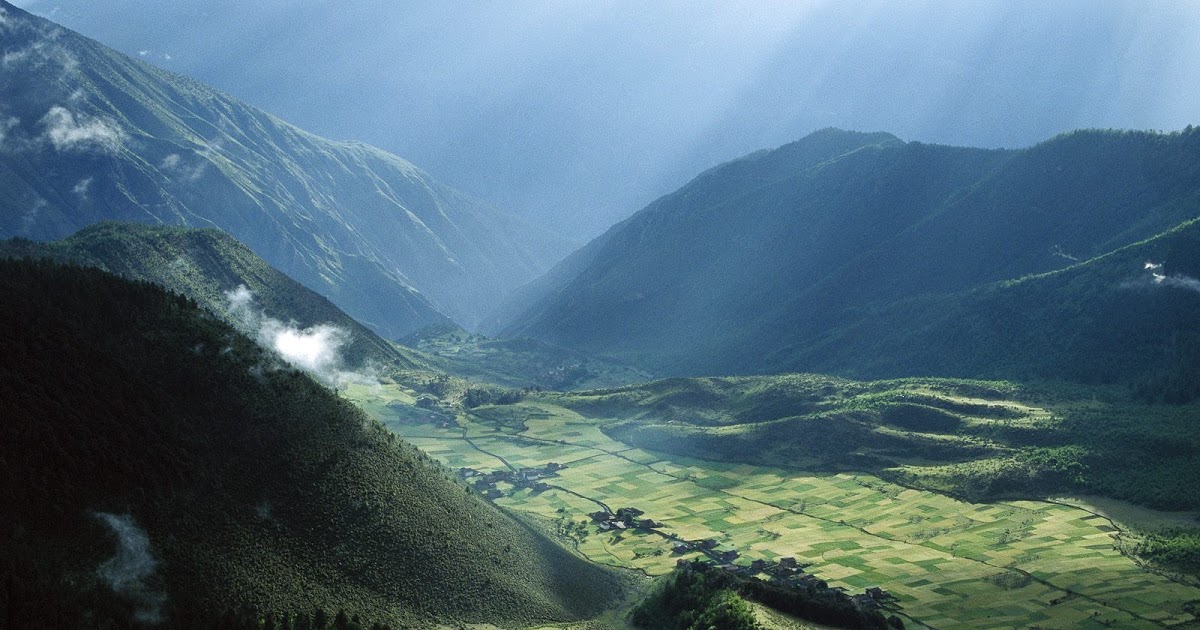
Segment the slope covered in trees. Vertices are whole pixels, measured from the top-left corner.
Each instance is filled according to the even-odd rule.
[[[448,473],[302,373],[292,369],[189,300],[148,284],[120,279],[100,271],[41,262],[0,260],[0,290],[7,300],[0,312],[0,506],[0,571],[9,587],[0,590],[0,622],[10,627],[107,627],[162,619],[182,623],[223,610],[292,613],[320,608],[396,625],[437,622],[484,622],[512,626],[585,617],[605,607],[621,588],[606,569],[583,562],[471,494]]]
[[[148,281],[188,297],[216,314],[232,316],[228,293],[243,285],[252,292],[257,305],[274,318],[293,321],[300,329],[321,324],[333,325],[347,332],[350,338],[343,351],[346,359],[355,367],[369,362],[381,368],[411,368],[424,366],[424,358],[389,343],[347,315],[328,300],[276,270],[245,246],[220,230],[155,226],[132,223],[103,222],[83,229],[67,238],[57,241],[39,242],[22,239],[0,240],[0,256],[53,259],[57,261],[98,268],[128,279]]]
[[[962,321],[976,331],[947,336],[950,325],[920,339],[938,342],[928,348],[905,342],[931,318],[944,321],[947,310],[983,313],[980,295],[1008,295],[1006,282],[1068,268],[1163,234],[1196,217],[1200,204],[1200,130],[1172,134],[1084,131],[1061,136],[1022,151],[992,151],[906,143],[889,136],[826,130],[776,150],[754,154],[709,171],[620,224],[521,292],[519,301],[501,313],[507,335],[529,335],[566,346],[611,353],[674,374],[836,371],[867,377],[929,374],[1018,377],[1030,372],[1071,374],[1074,365],[1120,362],[1127,349],[1118,345],[1078,345],[1028,365],[987,361],[986,354],[1018,355],[1029,339],[1006,336],[997,316]],[[1080,318],[1060,318],[1082,301],[1109,306],[1133,295],[1120,287],[1122,280],[1140,280],[1142,260],[1118,281],[1111,271],[1093,281],[1082,271],[1066,293],[1027,300],[1038,315],[1021,316],[1021,334],[1030,339],[1072,327]],[[980,361],[938,361],[930,355],[978,344]],[[1120,336],[1095,312],[1093,330],[1108,338]],[[914,348],[922,351],[922,366],[904,354]],[[1120,379],[1135,380],[1143,375],[1120,374]]]

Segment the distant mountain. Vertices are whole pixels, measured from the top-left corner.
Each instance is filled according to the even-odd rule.
[[[60,262],[96,267],[125,278],[152,282],[188,297],[232,322],[236,320],[227,294],[242,285],[252,292],[256,305],[272,318],[295,322],[300,329],[323,324],[336,326],[350,334],[344,350],[345,359],[355,366],[371,363],[381,368],[427,368],[422,356],[387,342],[336,307],[328,300],[276,270],[242,244],[220,230],[105,222],[90,226],[60,241],[38,242],[21,239],[0,240],[0,257],[50,258]]]
[[[621,593],[620,581],[609,570],[581,560],[475,496],[445,470],[303,374],[292,369],[186,299],[149,284],[124,280],[100,271],[33,261],[0,260],[0,415],[0,571],[6,586],[0,590],[0,627],[134,628],[163,620],[173,627],[228,627],[211,623],[224,612],[327,614],[330,620],[339,609],[365,620],[403,627],[484,623],[510,628],[594,616]]]
[[[996,151],[906,143],[888,135],[825,130],[773,151],[760,152],[712,169],[620,224],[523,290],[500,316],[506,336],[526,335],[585,350],[606,351],[671,374],[754,373],[795,370],[843,372],[865,377],[929,374],[1002,377],[1022,373],[1061,374],[1060,366],[1096,362],[1078,348],[1032,364],[998,364],[989,345],[979,346],[977,360],[940,362],[935,356],[974,341],[949,335],[955,324],[946,314],[964,307],[962,326],[995,327],[988,344],[1018,343],[1001,332],[1015,321],[997,315],[968,320],[986,309],[981,295],[1014,295],[997,288],[971,294],[993,284],[1067,268],[1166,232],[1200,215],[1200,130],[1170,134],[1091,131],[1073,132],[1021,151]],[[1029,338],[1066,325],[1051,301],[1038,306],[1045,317],[1020,320]],[[1112,271],[1096,284],[1074,288],[1112,300],[1134,296],[1115,287]],[[939,333],[919,336],[929,317],[944,323]],[[1112,345],[1102,360],[1114,360],[1124,348]],[[1135,278],[1142,270],[1132,266],[1119,271]],[[1059,304],[1071,309],[1071,295]]]
[[[389,339],[450,318],[469,327],[479,322],[486,306],[535,276],[566,251],[564,243],[478,201],[438,184],[409,162],[369,146],[318,138],[211,88],[132,59],[0,0],[0,235],[44,240],[61,238],[97,221],[112,220],[221,228],[244,243],[278,269],[332,300],[354,317]]]
[[[821,338],[798,345],[784,345],[763,355],[763,365],[778,367],[805,364],[846,375],[971,375],[975,377],[1129,384],[1137,397],[1150,402],[1180,403],[1200,399],[1200,260],[1200,220],[1191,220],[1162,234],[1062,270],[992,284],[952,295],[927,295],[888,304],[825,332]]]

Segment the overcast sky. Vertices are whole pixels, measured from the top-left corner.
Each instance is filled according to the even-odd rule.
[[[906,140],[990,147],[1022,147],[1077,127],[1175,130],[1200,121],[1200,2],[1012,1],[891,2],[803,1],[704,2],[361,0],[205,0],[19,0],[15,3],[134,56],[202,80],[320,135],[365,141],[402,155],[446,183],[582,241],[717,163],[794,140],[824,126],[891,132]]]

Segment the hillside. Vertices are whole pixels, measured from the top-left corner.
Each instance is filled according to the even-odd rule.
[[[715,462],[734,462],[819,472],[866,472],[911,488],[931,490],[972,501],[991,502],[1008,498],[1044,498],[1082,494],[1114,498],[1162,510],[1200,510],[1200,443],[1190,431],[1200,404],[1176,405],[1131,402],[1124,390],[1093,386],[1023,385],[1000,381],[921,378],[875,381],[857,381],[813,374],[787,374],[774,376],[678,378],[591,392],[542,394],[543,398],[601,422],[605,434],[634,448]]]
[[[237,609],[264,612],[335,610],[390,624],[483,622],[510,627],[591,616],[621,591],[612,573],[580,560],[470,493],[447,472],[312,380],[279,361],[187,299],[95,270],[5,259],[0,262],[0,288],[8,304],[0,313],[0,496],[6,516],[0,523],[0,573],[8,577],[0,598],[4,627],[120,627],[162,619],[182,624]]]
[[[893,355],[878,350],[910,330],[877,318],[880,311],[941,318],[948,304],[981,287],[1062,269],[1159,235],[1195,217],[1200,199],[1200,132],[1191,129],[1175,134],[1085,131],[1065,135],[1021,151],[992,151],[906,143],[890,136],[825,130],[785,147],[748,156],[711,170],[617,226],[521,292],[519,303],[501,311],[506,336],[533,336],[554,343],[634,360],[659,372],[685,374],[836,370],[866,377],[921,374],[898,349]],[[932,373],[959,376],[1019,376],[1007,366],[960,363],[939,367]],[[1037,369],[1042,373],[1082,362],[1079,353],[1064,353]],[[1044,325],[1066,326],[1030,317],[1029,336],[1045,334]],[[1116,361],[1121,347],[1102,354],[1087,361]],[[907,310],[914,300],[934,303],[929,311]],[[1098,285],[1076,290],[1094,293],[1117,289]],[[1008,344],[1003,334],[994,334],[988,343]],[[855,342],[855,348],[842,351],[842,340]]]
[[[0,51],[5,61],[0,70],[0,236],[48,240],[61,238],[97,221],[110,220],[221,228],[283,272],[326,297],[385,338],[395,338],[449,318],[471,327],[482,317],[482,307],[535,276],[566,251],[563,243],[489,206],[443,186],[407,161],[369,146],[318,138],[211,88],[122,55],[91,40],[0,1]]]
[[[1135,396],[1147,402],[1184,403],[1200,397],[1200,286],[1195,279],[1200,273],[1200,222],[1190,221],[1160,235],[1062,270],[987,285],[967,292],[945,296],[923,296],[882,306],[865,316],[828,330],[820,339],[764,353],[763,364],[777,368],[805,365],[854,376],[959,375],[1027,381],[1042,380],[1128,385]]]
[[[384,369],[391,368],[409,369],[425,367],[424,357],[388,343],[347,315],[328,300],[276,270],[242,244],[220,230],[105,222],[85,228],[65,239],[49,242],[38,242],[21,239],[0,240],[0,257],[50,258],[61,262],[98,268],[128,279],[152,282],[187,297],[236,324],[227,293],[243,285],[251,291],[258,306],[273,318],[293,321],[299,329],[319,325],[331,325],[347,332],[349,340],[342,352],[352,367],[370,363]]]

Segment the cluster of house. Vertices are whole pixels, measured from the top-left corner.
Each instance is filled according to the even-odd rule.
[[[747,565],[735,565],[730,561],[738,556],[736,551],[716,552],[716,540],[708,539],[694,542],[678,542],[673,546],[676,553],[699,550],[718,562],[714,563],[717,567],[747,578],[756,577],[763,573],[771,583],[810,591],[824,591],[844,596],[848,595],[845,588],[837,586],[831,587],[824,581],[804,571],[808,564],[797,562],[794,557],[783,557],[776,562],[758,559],[751,562]],[[894,597],[879,587],[869,587],[861,594],[849,595],[850,602],[860,609],[876,609]],[[691,560],[680,558],[676,563],[681,566],[689,564]]]
[[[474,489],[487,499],[492,500],[504,496],[504,492],[497,487],[497,483],[504,482],[513,486],[514,491],[526,488],[539,492],[549,490],[551,486],[541,480],[550,477],[556,476],[558,471],[567,467],[562,464],[552,462],[541,468],[526,467],[516,471],[508,470],[495,471],[486,473],[467,467],[457,469],[458,476],[473,485]]]
[[[601,531],[610,531],[632,529],[653,530],[663,525],[651,519],[638,518],[644,515],[643,511],[635,508],[624,507],[617,509],[615,513],[601,510],[590,514],[589,515]]]
[[[738,558],[740,554],[735,550],[718,550],[719,543],[715,539],[709,538],[696,541],[688,541],[678,540],[673,543],[672,550],[674,554],[681,554],[693,551],[699,551],[707,556],[717,563],[724,566],[733,567],[732,562]]]

